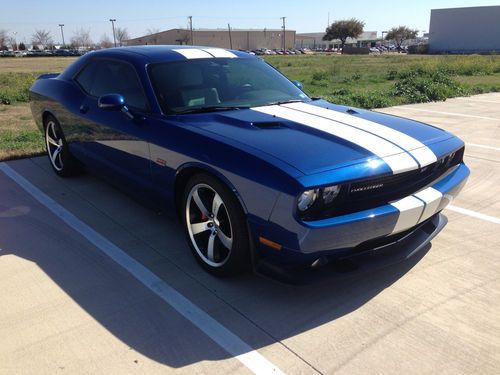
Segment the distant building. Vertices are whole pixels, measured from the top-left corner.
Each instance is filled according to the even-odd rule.
[[[235,29],[231,29],[230,33],[228,29],[197,29],[193,30],[193,43],[191,43],[191,31],[188,29],[172,29],[157,33],[127,40],[125,45],[188,45],[192,44],[197,45],[236,49],[253,50],[264,48],[273,49],[278,49],[283,48],[283,30],[279,29],[251,29],[247,30]],[[284,39],[287,49],[294,47],[296,32],[292,30],[286,30],[286,34]]]
[[[431,14],[429,37],[429,53],[454,53],[458,54],[469,53],[488,53],[493,51],[500,52],[500,6],[486,6],[484,7],[452,8],[448,9],[432,9]]]
[[[319,48],[323,49],[336,48],[340,47],[341,43],[340,40],[324,41],[322,39],[326,32],[315,32],[313,33],[300,33],[296,35],[296,39],[295,48],[306,48],[315,49]],[[357,39],[349,38],[347,39],[346,44],[347,46],[368,47],[374,46],[377,41],[379,41],[376,31],[367,31],[362,33]]]

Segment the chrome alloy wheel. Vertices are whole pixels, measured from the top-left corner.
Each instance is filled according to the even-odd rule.
[[[45,134],[47,151],[49,157],[51,162],[54,169],[58,171],[62,171],[64,167],[62,155],[63,149],[63,140],[62,135],[59,129],[57,124],[53,121],[49,121],[46,126]]]
[[[233,233],[230,218],[226,206],[221,197],[212,187],[204,183],[200,183],[192,187],[186,201],[186,213],[185,218],[190,239],[194,248],[202,260],[207,264],[213,267],[220,267],[225,264],[231,254],[233,243]]]

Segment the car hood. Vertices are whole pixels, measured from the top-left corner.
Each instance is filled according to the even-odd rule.
[[[437,158],[432,145],[453,136],[438,128],[411,120],[365,110],[336,105],[320,100],[307,103],[293,103],[214,113],[180,116],[184,122],[273,156],[290,165],[304,174],[309,175],[354,164],[369,163],[378,167],[378,171],[398,173],[419,168],[434,163]]]

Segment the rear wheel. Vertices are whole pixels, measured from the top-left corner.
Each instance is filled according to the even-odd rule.
[[[59,176],[65,177],[78,174],[81,170],[80,166],[76,160],[70,153],[68,146],[61,128],[58,122],[53,116],[49,115],[46,119],[44,124],[45,126],[45,140],[48,158],[53,169]]]
[[[199,263],[209,272],[218,276],[231,275],[245,270],[249,265],[249,237],[244,214],[238,201],[234,195],[227,187],[214,177],[207,174],[199,174],[192,177],[187,184],[184,194],[183,222],[187,237],[193,254]]]

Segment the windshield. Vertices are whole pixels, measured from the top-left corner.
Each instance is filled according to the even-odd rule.
[[[150,76],[156,95],[164,113],[170,114],[191,113],[208,109],[219,110],[237,108],[243,108],[273,104],[280,102],[299,101],[310,100],[307,96],[290,81],[280,73],[261,59],[253,58],[212,58],[210,59],[196,59],[185,61],[152,64],[149,69]]]

